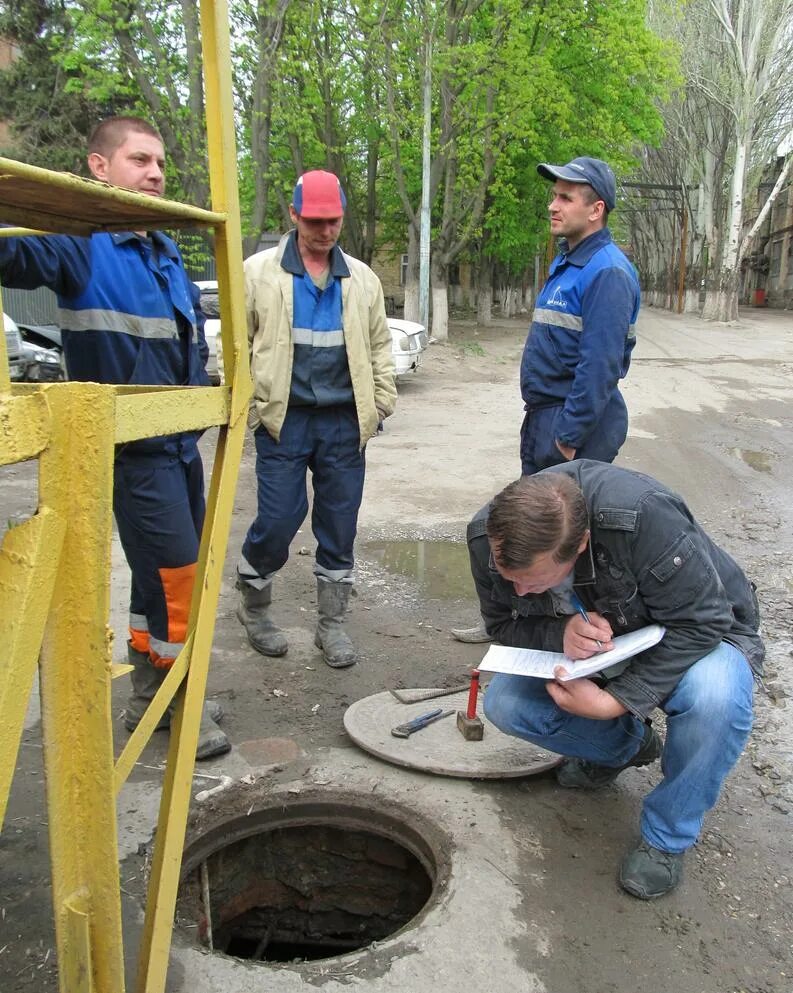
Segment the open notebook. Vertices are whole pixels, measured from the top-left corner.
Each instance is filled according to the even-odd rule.
[[[558,678],[562,681],[587,676],[640,653],[656,644],[663,638],[666,629],[660,625],[650,625],[613,639],[614,648],[585,660],[572,660],[562,653],[492,645],[479,665],[480,670],[549,679],[554,679],[554,668],[562,664],[568,671],[567,675]]]

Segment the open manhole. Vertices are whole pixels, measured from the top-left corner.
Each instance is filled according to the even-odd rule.
[[[186,848],[176,917],[206,948],[238,958],[266,962],[288,962],[324,959],[361,949],[396,934],[423,912],[446,871],[430,839],[438,830],[420,823],[414,812],[396,814],[393,807],[382,809],[346,800],[283,801],[276,807],[256,810],[216,824]]]

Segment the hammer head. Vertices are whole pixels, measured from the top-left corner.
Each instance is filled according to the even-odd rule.
[[[463,737],[467,741],[479,741],[483,739],[484,727],[482,720],[478,717],[469,718],[464,711],[457,711],[457,727]]]

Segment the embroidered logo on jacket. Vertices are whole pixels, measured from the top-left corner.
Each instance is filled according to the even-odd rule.
[[[550,298],[545,301],[545,305],[566,308],[567,304],[562,293],[561,288],[558,284],[555,288],[553,293]]]

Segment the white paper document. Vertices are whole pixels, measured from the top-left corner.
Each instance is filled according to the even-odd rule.
[[[561,665],[568,671],[568,675],[559,677],[561,681],[587,676],[640,653],[656,644],[663,638],[666,629],[660,625],[650,625],[641,629],[613,638],[614,648],[584,660],[572,660],[562,653],[492,645],[479,665],[480,670],[549,679],[554,679],[554,667]]]

